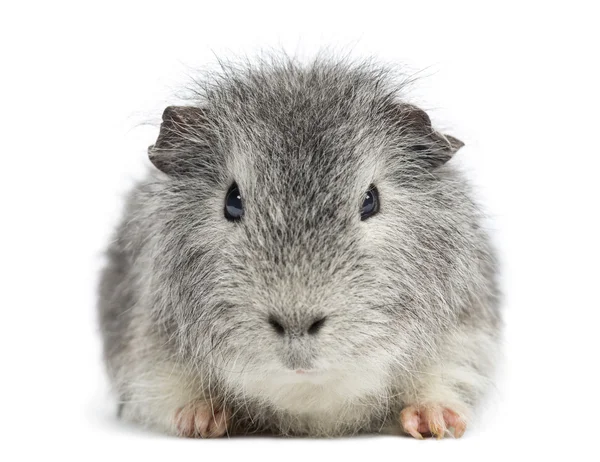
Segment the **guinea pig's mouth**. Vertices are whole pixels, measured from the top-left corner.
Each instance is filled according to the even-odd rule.
[[[310,374],[314,375],[315,374],[319,374],[320,371],[312,369],[307,370],[305,369],[297,369],[294,371],[292,371],[293,373],[301,375],[302,374]]]
[[[283,380],[289,383],[310,383],[321,384],[327,382],[330,377],[326,371],[317,369],[293,369],[287,371],[284,375]]]

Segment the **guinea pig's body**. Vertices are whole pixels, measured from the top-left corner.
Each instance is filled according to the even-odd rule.
[[[466,183],[448,160],[463,143],[434,131],[425,112],[403,102],[387,72],[374,66],[320,61],[302,67],[290,61],[257,66],[229,67],[197,87],[198,100],[188,107],[170,107],[165,111],[159,139],[148,151],[156,170],[131,193],[124,217],[109,251],[109,261],[101,280],[99,310],[109,375],[120,399],[122,416],[167,433],[200,437],[253,432],[318,436],[401,430],[416,437],[429,433],[440,437],[451,427],[459,437],[490,380],[501,328],[496,289],[494,258]]]

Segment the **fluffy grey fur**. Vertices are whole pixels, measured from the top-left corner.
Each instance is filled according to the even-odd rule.
[[[487,386],[492,373],[501,324],[495,280],[495,260],[467,183],[448,160],[463,143],[434,131],[426,114],[403,101],[403,86],[390,71],[375,64],[319,59],[303,66],[290,59],[273,59],[255,64],[225,64],[219,73],[207,75],[194,88],[196,97],[188,107],[170,107],[164,113],[160,136],[148,152],[156,168],[130,195],[123,220],[108,251],[108,263],[101,278],[99,311],[108,373],[121,401],[123,417],[171,434],[183,433],[176,423],[180,410],[191,403],[208,403],[212,412],[228,410],[227,433],[272,432],[277,434],[327,436],[400,429],[399,416],[405,406],[440,406],[452,410],[467,422]],[[245,210],[242,220],[231,222],[224,217],[225,194],[234,182],[238,184]],[[379,213],[361,222],[359,210],[370,184],[378,188],[381,207]],[[308,328],[324,318],[318,333]],[[273,320],[285,330],[283,334],[273,327]]]

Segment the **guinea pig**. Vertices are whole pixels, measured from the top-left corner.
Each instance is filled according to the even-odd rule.
[[[427,113],[404,100],[405,83],[386,67],[376,63],[318,58],[307,63],[277,58],[256,63],[230,64],[196,82],[189,105],[166,107],[156,143],[149,148],[150,172],[130,193],[122,220],[109,247],[99,289],[99,317],[108,374],[118,397],[120,417],[171,435],[202,437],[255,433],[324,437],[379,432],[424,436],[463,435],[492,379],[502,328],[496,257],[469,184],[451,160],[464,143],[433,128]]]

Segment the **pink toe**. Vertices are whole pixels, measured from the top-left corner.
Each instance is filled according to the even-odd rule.
[[[439,439],[443,437],[446,430],[446,426],[442,408],[436,407],[433,407],[424,409],[425,419],[428,422],[429,430],[432,434],[434,436]]]
[[[210,436],[214,437],[218,437],[224,435],[227,430],[227,420],[228,414],[224,411],[215,412],[214,418],[211,425],[209,430]]]
[[[192,410],[187,406],[178,410],[175,415],[175,421],[178,433],[184,437],[195,437],[194,420],[194,414]]]
[[[454,428],[454,435],[456,439],[462,437],[466,430],[466,423],[464,419],[455,412],[449,409],[444,409],[444,418],[448,426]]]
[[[407,407],[401,411],[401,421],[404,431],[412,436],[417,439],[423,439],[423,437],[419,430],[420,430],[421,424],[420,417],[418,411],[413,407]]]

